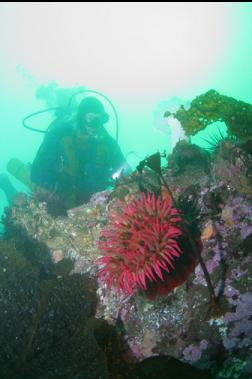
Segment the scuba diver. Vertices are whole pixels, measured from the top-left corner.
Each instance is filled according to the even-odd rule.
[[[109,117],[104,108],[102,103],[95,97],[86,97],[80,102],[75,119],[70,120],[61,118],[57,119],[50,125],[42,143],[31,166],[30,178],[32,183],[48,192],[60,200],[66,209],[78,206],[83,203],[88,202],[92,194],[106,189],[112,183],[112,176],[117,172],[128,174],[131,170],[118,144],[109,134],[103,125],[108,121]]]
[[[55,120],[49,125],[42,143],[32,164],[25,164],[17,158],[10,159],[6,167],[8,172],[25,185],[28,191],[41,201],[46,202],[48,211],[54,215],[66,214],[67,210],[87,202],[94,193],[107,189],[119,175],[131,173],[131,169],[118,144],[118,117],[113,105],[107,97],[96,91],[90,90],[82,90],[72,94],[66,106],[54,107],[31,114],[23,120],[23,125],[29,130],[40,132],[40,130],[31,127],[26,124],[26,120],[39,114],[54,110]],[[95,97],[85,97],[78,106],[73,97],[83,92],[92,92],[103,96],[109,103],[114,110],[117,124],[117,131],[115,140],[106,130],[104,124],[110,119],[101,102]],[[12,185],[6,174],[0,174],[0,188],[4,191],[10,206],[17,191]]]

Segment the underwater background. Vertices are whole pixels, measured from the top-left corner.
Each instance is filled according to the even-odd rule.
[[[6,172],[6,165],[11,158],[17,158],[25,163],[32,162],[43,137],[43,133],[37,133],[22,127],[22,120],[31,113],[47,108],[46,100],[40,99],[36,95],[39,88],[55,83],[56,88],[70,88],[83,86],[88,89],[98,91],[108,97],[113,103],[119,117],[119,143],[130,164],[134,167],[147,155],[166,150],[168,154],[180,136],[180,132],[174,126],[172,131],[163,118],[164,110],[174,109],[174,104],[189,104],[193,98],[213,88],[220,93],[252,104],[252,45],[251,41],[252,27],[252,6],[251,2],[231,3],[109,3],[51,3],[53,4],[2,2],[0,6],[0,45],[1,51],[0,70],[1,74],[0,99],[1,134],[0,145],[0,172]],[[52,115],[44,113],[30,119],[28,125],[43,130],[47,128]],[[116,123],[112,107],[99,95],[111,117],[108,129],[115,138],[116,132]],[[206,143],[202,137],[210,136],[215,129],[212,124],[208,129],[192,137],[192,141],[202,146]],[[26,187],[11,175],[8,176],[18,190],[27,191]],[[0,215],[7,203],[4,193],[0,190]],[[221,128],[225,130],[224,122]]]
[[[0,277],[0,377],[24,379],[110,379],[185,379],[252,379],[252,123],[252,3],[146,3],[90,3],[4,3],[0,3],[0,70],[1,74],[0,97],[1,134],[0,143]],[[121,175],[104,191],[93,193],[89,201],[66,209],[54,197],[54,192],[32,191],[27,185],[27,174],[49,125],[58,114],[52,107],[58,107],[74,117],[79,101],[90,94],[98,98],[110,116],[106,129],[116,139],[133,171],[128,175]],[[19,193],[9,208],[3,190],[5,174]]]

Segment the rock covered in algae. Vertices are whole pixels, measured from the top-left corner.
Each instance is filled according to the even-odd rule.
[[[234,375],[241,379],[250,379],[252,374],[251,365],[252,338],[251,329],[252,263],[251,259],[252,223],[252,194],[251,177],[247,174],[251,161],[251,152],[235,141],[227,142],[223,141],[224,146],[219,146],[211,156],[209,167],[210,173],[206,173],[203,166],[191,165],[175,175],[169,168],[162,168],[163,175],[169,184],[176,199],[183,193],[190,198],[194,198],[201,210],[200,224],[204,249],[202,253],[216,292],[220,297],[221,312],[217,315],[209,314],[209,294],[201,267],[197,266],[195,272],[186,283],[164,297],[159,297],[154,301],[149,301],[142,292],[130,297],[119,293],[114,289],[110,290],[105,283],[98,281],[96,317],[102,317],[114,325],[121,323],[126,333],[125,340],[136,360],[140,361],[148,357],[167,355],[196,367],[210,369],[214,378],[219,379]],[[97,248],[100,232],[107,222],[108,210],[114,206],[118,199],[125,202],[140,193],[139,187],[157,191],[161,190],[159,180],[147,170],[144,172],[146,181],[135,174],[123,180],[109,196],[93,203],[91,202],[68,212],[68,216],[54,218],[47,214],[43,204],[26,197],[12,207],[6,219],[7,231],[16,233],[15,226],[23,227],[27,234],[45,243],[50,251],[60,259],[61,255],[70,257],[75,263],[74,272],[85,273],[96,279],[97,268],[95,262],[100,253]]]
[[[94,316],[96,305],[96,282],[86,276],[78,274],[69,275],[72,264],[53,264],[46,248],[43,244],[30,241],[24,237],[15,239],[15,243],[8,241],[0,241],[0,289],[0,365],[1,379],[14,378],[51,378],[55,379],[63,377],[74,378],[77,371],[81,378],[108,378],[107,363],[106,357],[98,345],[90,329],[85,328],[88,320]]]

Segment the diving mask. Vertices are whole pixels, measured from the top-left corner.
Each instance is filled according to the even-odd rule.
[[[101,120],[100,118],[96,118],[88,122],[86,122],[86,127],[94,129],[96,129],[100,127],[102,125]]]
[[[107,113],[103,112],[89,112],[84,115],[85,124],[86,124],[91,127],[98,127],[102,125],[107,122],[108,122],[109,118],[109,116]]]

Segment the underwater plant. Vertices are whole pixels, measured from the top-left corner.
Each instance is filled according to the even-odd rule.
[[[144,291],[150,299],[155,298],[157,294],[164,295],[183,283],[193,271],[198,261],[190,241],[182,225],[183,218],[180,211],[174,207],[171,197],[167,193],[164,197],[142,193],[138,198],[131,201],[121,209],[111,211],[109,224],[103,229],[99,243],[99,247],[104,255],[96,261],[101,266],[99,273],[100,279],[106,282],[110,288],[113,286],[127,294],[133,294],[139,289]],[[197,249],[201,252],[201,243],[197,242]]]
[[[212,123],[218,121],[223,121],[227,126],[229,136],[235,136],[243,140],[249,140],[252,136],[252,105],[248,103],[234,99],[234,98],[219,94],[217,91],[212,89],[207,92],[199,96],[192,100],[190,108],[186,110],[182,105],[173,116],[179,121],[187,136],[194,135],[205,128]]]

